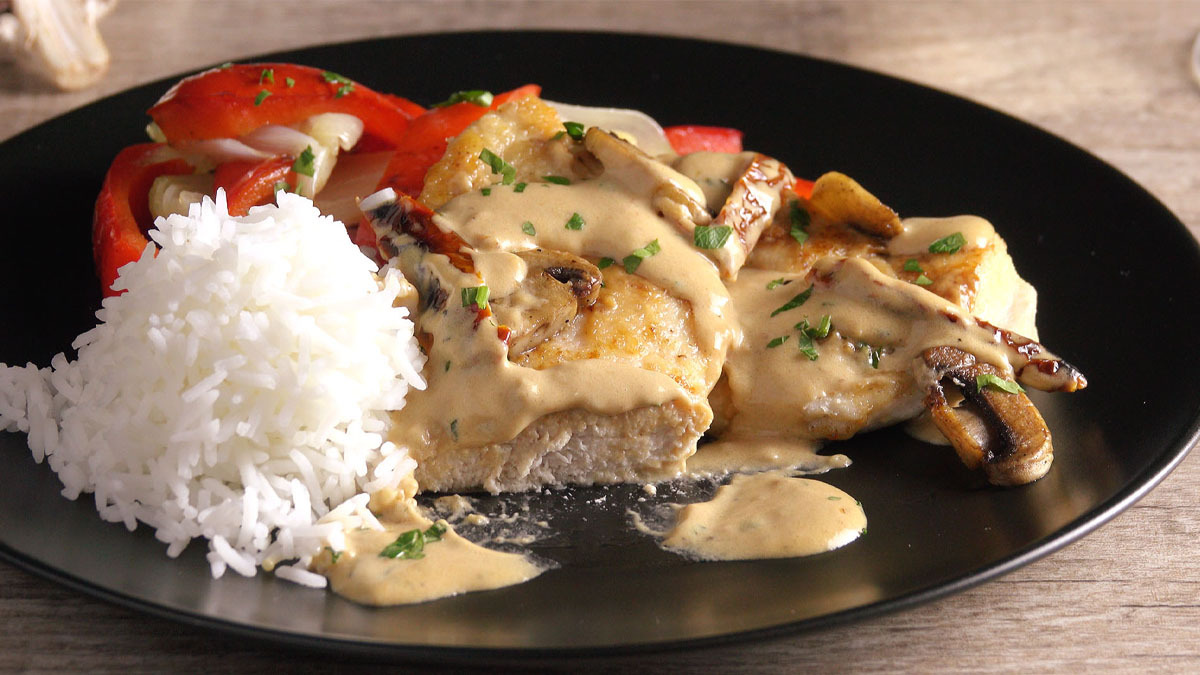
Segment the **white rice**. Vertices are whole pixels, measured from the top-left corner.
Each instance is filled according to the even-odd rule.
[[[179,555],[193,538],[206,538],[214,577],[229,569],[248,577],[281,561],[297,559],[295,566],[277,568],[280,578],[322,587],[324,579],[303,569],[324,546],[344,542],[344,526],[378,526],[366,507],[368,492],[397,486],[416,466],[404,449],[384,440],[388,410],[400,409],[409,386],[423,388],[421,357],[406,310],[393,304],[406,285],[395,269],[381,272],[350,241],[342,225],[318,212],[304,197],[281,192],[278,205],[254,208],[247,217],[229,217],[223,191],[193,207],[188,215],[160,219],[150,236],[162,247],[157,256],[149,245],[140,260],[123,267],[114,287],[126,293],[103,301],[99,325],[74,341],[77,361],[58,354],[48,368],[0,366],[0,429],[25,432],[35,461],[48,461],[71,500],[90,491],[102,518],[134,529],[139,521],[152,527],[171,557]]]

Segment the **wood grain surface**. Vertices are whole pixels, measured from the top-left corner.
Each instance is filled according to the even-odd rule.
[[[0,140],[44,120],[127,87],[214,63],[286,48],[397,34],[488,28],[602,29],[699,37],[764,46],[850,63],[936,87],[1011,113],[1089,150],[1134,178],[1173,210],[1194,234],[1200,234],[1200,89],[1190,76],[1186,61],[1200,24],[1200,2],[1107,1],[1085,2],[448,2],[185,0],[123,0],[101,26],[114,55],[111,70],[100,86],[68,95],[41,88],[7,64],[0,64]],[[1053,555],[997,580],[940,601],[860,623],[769,642],[578,664],[595,671],[725,672],[780,671],[1032,671],[1039,672],[1200,671],[1200,458],[1191,457],[1148,496],[1102,529]],[[379,665],[289,650],[220,635],[109,605],[0,563],[0,671],[325,671],[370,668]]]

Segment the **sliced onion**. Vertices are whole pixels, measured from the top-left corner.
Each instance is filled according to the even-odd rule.
[[[364,126],[363,122],[356,116],[344,113],[323,113],[312,116],[299,125],[299,130],[315,139],[319,143],[331,148],[338,147],[342,150],[350,150],[355,146],[363,134]]]
[[[658,156],[674,154],[661,126],[651,117],[640,111],[629,109],[584,106],[550,101],[544,101],[555,109],[563,121],[577,122],[587,127],[593,126],[631,138],[639,148],[651,156]]]
[[[313,153],[313,176],[301,175],[297,177],[296,192],[310,198],[321,191],[329,177],[337,160],[336,146],[326,146],[311,136],[293,128],[279,125],[265,125],[240,138],[247,145],[274,155],[285,155],[299,158],[306,149]]]
[[[322,213],[332,216],[349,227],[358,223],[362,215],[358,205],[358,200],[373,193],[392,156],[390,151],[381,152],[345,155],[339,158],[336,167],[324,187],[314,200],[316,206]]]
[[[204,196],[211,196],[213,192],[213,174],[184,174],[182,175],[163,175],[156,178],[151,185],[148,197],[150,212],[156,218],[176,214],[186,215],[191,204],[200,202]]]
[[[189,163],[198,168],[214,166],[229,161],[250,161],[267,159],[273,155],[249,146],[236,139],[223,138],[197,141],[183,145],[179,148],[189,159]]]

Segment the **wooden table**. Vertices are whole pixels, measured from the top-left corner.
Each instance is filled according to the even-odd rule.
[[[124,0],[101,26],[114,53],[111,71],[99,87],[66,95],[32,87],[10,66],[0,65],[0,140],[62,112],[127,87],[228,59],[320,43],[417,32],[489,28],[605,29],[702,37],[765,46],[851,63],[937,87],[1004,110],[1064,137],[1122,169],[1168,205],[1195,234],[1200,234],[1200,89],[1187,70],[1187,56],[1200,24],[1200,2],[729,2],[385,2],[381,1]],[[1037,671],[1200,670],[1200,458],[1191,457],[1149,496],[1097,532],[1048,558],[972,590],[911,610],[844,627],[764,643],[643,658],[625,663],[591,664],[601,669],[655,668],[664,671],[706,669],[727,672],[758,670],[1033,670]],[[0,671],[17,670],[300,670],[327,671],[346,662],[217,635],[105,604],[4,565],[0,567]]]

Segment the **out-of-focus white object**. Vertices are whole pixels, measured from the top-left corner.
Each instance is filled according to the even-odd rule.
[[[110,56],[97,26],[99,20],[115,6],[117,0],[0,0],[0,42],[21,66],[39,75],[63,90],[76,90],[91,86],[103,76],[109,66]]]

